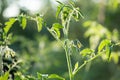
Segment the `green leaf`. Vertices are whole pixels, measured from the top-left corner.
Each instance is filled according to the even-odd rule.
[[[42,79],[42,74],[38,73],[37,72],[37,77],[40,79]]]
[[[106,39],[104,40],[100,43],[100,44],[98,48],[98,52],[100,52],[104,49],[106,45],[110,45],[111,43],[111,41]]]
[[[45,74],[37,73],[37,76],[38,80],[48,80],[48,74]],[[35,80],[36,80],[36,79],[35,78]]]
[[[8,32],[14,23],[15,23],[16,19],[14,18],[10,18],[8,22],[5,23],[6,26],[4,28],[5,33],[9,33]]]
[[[74,71],[79,67],[79,63],[77,62],[76,62],[74,67]]]
[[[108,43],[106,46],[106,53],[107,59],[109,62],[110,58],[111,52],[111,47]]]
[[[4,75],[0,77],[0,80],[8,80],[9,74],[9,70],[7,73],[6,71]]]
[[[25,16],[23,16],[22,19],[21,25],[24,30],[26,28],[27,20]]]
[[[98,48],[98,52],[102,51],[105,46],[106,46],[106,40],[103,40],[100,44]]]
[[[48,79],[54,79],[65,80],[64,78],[59,76],[55,74],[52,74],[48,76]]]
[[[79,10],[79,8],[74,8],[73,18],[77,21],[81,18],[79,17],[85,18],[83,16]]]
[[[52,28],[54,32],[59,39],[60,36],[60,29],[64,27],[62,25],[58,23],[54,23],[52,26]]]
[[[63,4],[63,3],[57,0],[56,1],[57,3],[62,4]]]
[[[25,29],[26,28],[27,20],[26,15],[21,14],[21,16],[20,14],[17,18],[22,28]]]
[[[95,53],[93,52],[95,51],[88,48],[84,49],[79,53],[83,56],[90,55],[91,53]]]
[[[36,18],[38,31],[39,33],[42,29],[42,27],[43,19],[41,17],[37,16]]]
[[[16,74],[15,72],[15,80],[28,80],[26,75],[22,75],[22,73],[21,72],[17,72]]]
[[[58,18],[58,17],[60,13],[64,7],[64,5],[61,5],[57,6],[56,18]]]
[[[100,44],[98,48],[98,52],[100,52],[104,49],[106,53],[107,58],[109,61],[110,58],[112,45],[110,40],[104,39],[106,40],[103,40]]]
[[[58,38],[60,38],[60,33],[59,29],[55,28],[54,30],[56,35],[57,35]]]
[[[60,29],[64,27],[62,25],[58,23],[54,23],[52,26],[52,28],[53,28],[56,29],[54,28]]]
[[[31,76],[27,76],[28,80],[36,80],[35,77]]]

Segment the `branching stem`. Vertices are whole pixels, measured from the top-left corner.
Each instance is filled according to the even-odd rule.
[[[75,75],[80,69],[81,71],[81,67],[82,68],[88,63],[92,61],[102,54],[103,53],[99,53],[90,59],[86,61],[84,61],[84,63],[80,66],[79,66],[77,70],[76,70],[71,74]]]
[[[70,55],[72,53],[69,52],[69,48],[68,41],[67,41],[65,47],[64,45],[64,49],[66,54],[67,63],[68,67],[69,75],[70,80],[74,80],[74,75],[72,73],[72,69],[73,71],[72,66]],[[65,24],[63,24],[64,28],[63,27],[64,39],[66,40],[68,40],[68,36],[69,28],[70,21],[72,17],[74,11],[71,12],[73,13],[70,13],[69,17]]]

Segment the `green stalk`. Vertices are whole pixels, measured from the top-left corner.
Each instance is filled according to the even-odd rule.
[[[69,48],[68,41],[67,41],[65,47],[64,45],[64,49],[66,54],[67,63],[68,67],[69,75],[70,80],[74,80],[74,75],[72,73],[72,69],[73,71],[72,66],[70,55]],[[67,21],[63,24],[64,28],[63,27],[64,39],[66,40],[68,40],[69,27],[70,21],[72,17],[74,11],[73,10],[71,14],[70,12],[70,15]]]
[[[65,50],[67,62],[68,67],[69,75],[70,80],[74,80],[74,76],[72,74],[72,68],[70,56],[70,53],[68,53],[68,50],[66,46]]]
[[[72,74],[72,67],[70,55],[69,50],[68,46],[69,48],[68,42],[69,41],[67,41],[65,46],[63,46],[66,54],[67,66],[68,66],[69,76],[70,80],[74,80],[74,76]],[[64,34],[64,37],[66,41],[68,38],[68,33],[64,32],[65,33],[67,34]]]

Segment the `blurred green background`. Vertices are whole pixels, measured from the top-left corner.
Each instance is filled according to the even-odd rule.
[[[12,38],[10,47],[17,52],[17,55],[19,59],[23,60],[23,63],[20,70],[23,74],[28,75],[36,75],[37,72],[50,74],[55,73],[67,78],[68,78],[67,65],[64,51],[58,42],[55,41],[55,40],[47,30],[44,26],[41,32],[37,32],[36,22],[28,20],[27,23],[27,27],[24,31],[22,29],[17,22],[15,23],[10,31],[11,32],[13,33],[13,38]],[[89,47],[96,50],[98,45],[102,39],[111,39],[113,43],[114,42],[120,42],[120,0],[72,0],[75,1],[76,6],[80,8],[80,10],[84,17],[84,19],[81,18],[77,23],[73,20],[71,21],[70,26],[69,38],[75,40],[75,39],[79,39],[83,46],[83,48],[85,48]],[[58,3],[57,4],[55,0],[0,0],[0,23],[4,23],[6,21],[11,17],[15,17],[22,13],[25,14],[35,17],[34,16],[38,13],[44,16],[44,21],[48,24],[45,24],[49,27],[51,27],[54,22],[60,22],[60,19],[56,19],[55,14]],[[85,66],[76,76],[76,80],[120,80],[120,46],[117,46],[113,48],[113,50],[110,62],[105,62],[107,61],[103,58],[106,56],[103,55],[99,58],[95,60],[91,63]],[[74,53],[72,57],[72,59],[73,65],[77,60],[81,63],[79,54],[75,53]],[[70,1],[71,0],[59,0],[62,2],[66,3]]]

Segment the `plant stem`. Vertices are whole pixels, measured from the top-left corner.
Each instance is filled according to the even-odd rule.
[[[71,14],[70,12],[70,15],[68,19],[64,25],[63,23],[64,29],[63,27],[64,39],[68,41],[66,43],[64,47],[64,48],[66,55],[67,63],[68,67],[69,75],[70,80],[74,80],[74,75],[72,73],[72,67],[70,55],[69,48],[68,37],[69,27],[70,21],[72,17],[74,11],[73,10]]]
[[[74,10],[70,13],[67,23],[66,21],[67,25],[66,24],[67,30],[66,28],[67,35],[69,33],[69,29],[70,21],[74,12]]]
[[[68,36],[68,32],[63,32],[67,34],[64,34],[64,38],[66,41],[66,42],[65,46],[63,46],[66,54],[67,66],[68,66],[69,76],[70,80],[74,80],[74,77],[72,73],[72,67],[70,55],[69,49]]]
[[[74,76],[72,74],[72,66],[70,57],[70,53],[68,51],[67,45],[65,49],[65,50],[67,62],[68,67],[69,75],[70,80],[74,80]]]
[[[67,42],[65,46],[62,41],[54,35],[50,29],[48,28],[47,27],[48,30],[59,43],[61,44],[65,51],[66,55],[67,63],[69,74],[70,80],[75,80],[72,78],[74,78],[72,74],[72,68],[70,56],[69,49],[68,41]],[[68,40],[68,39],[68,35],[65,31],[64,34],[64,39],[67,40]]]
[[[97,54],[97,55],[86,61],[84,61],[84,62],[81,66],[80,65],[78,69],[73,72],[73,76],[74,75],[82,68],[88,63],[95,59],[102,54],[100,53]]]

